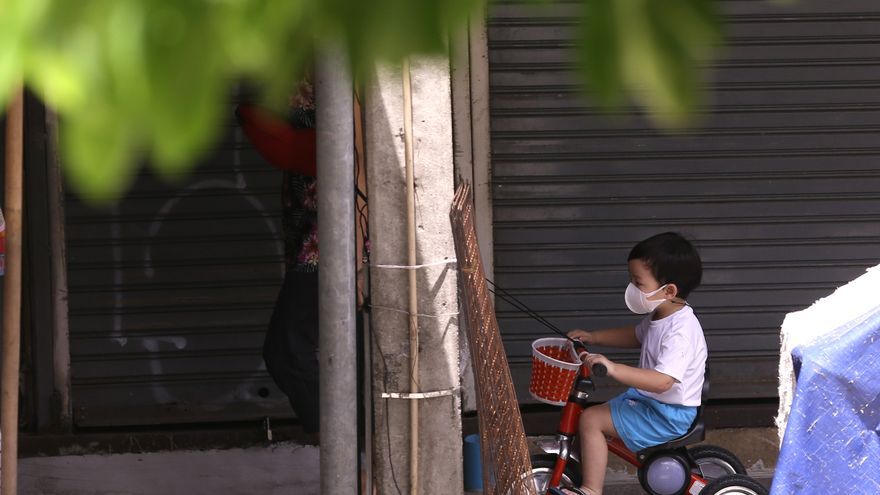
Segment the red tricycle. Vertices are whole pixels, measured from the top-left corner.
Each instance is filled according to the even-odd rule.
[[[582,361],[569,338],[543,338],[533,342],[533,368],[529,391],[534,398],[545,403],[563,406],[555,440],[539,445],[545,453],[532,456],[532,474],[538,493],[562,493],[558,488],[578,488],[581,484],[580,458],[576,438],[580,415],[588,405],[588,400],[595,388],[591,375],[604,376],[604,367],[599,365],[591,371]],[[702,404],[693,423],[683,437],[637,452],[630,451],[619,438],[608,439],[608,450],[636,467],[640,484],[647,493],[654,495],[706,495],[727,494],[767,495],[767,489],[747,475],[744,467],[736,456],[724,448],[708,445],[688,447],[705,439]],[[709,384],[709,376],[707,367],[702,394],[703,404],[706,400]]]

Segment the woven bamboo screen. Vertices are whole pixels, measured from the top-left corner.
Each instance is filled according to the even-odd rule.
[[[532,469],[524,430],[516,396],[492,301],[488,289],[476,236],[470,186],[463,182],[456,191],[450,214],[458,264],[458,278],[460,285],[462,305],[466,319],[467,336],[475,378],[482,458],[484,493],[494,495],[521,494],[538,495],[530,475]]]

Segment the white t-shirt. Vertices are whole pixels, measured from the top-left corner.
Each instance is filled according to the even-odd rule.
[[[690,307],[686,306],[666,317],[652,322],[650,314],[635,327],[636,338],[641,342],[640,368],[656,370],[673,378],[675,382],[669,390],[661,394],[638,390],[643,394],[665,403],[692,406],[700,406],[707,353],[707,348],[701,325]]]

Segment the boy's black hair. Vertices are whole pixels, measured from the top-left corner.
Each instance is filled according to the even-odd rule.
[[[702,263],[696,248],[686,239],[678,233],[667,232],[655,235],[636,244],[629,253],[628,261],[635,259],[643,260],[649,268],[653,276],[661,285],[670,283],[674,283],[678,288],[678,297],[686,299],[689,294],[700,285],[702,276]]]

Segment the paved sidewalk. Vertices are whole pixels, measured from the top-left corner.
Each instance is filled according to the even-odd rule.
[[[286,441],[267,446],[263,445],[247,448],[166,451],[151,453],[95,454],[20,458],[19,463],[19,494],[86,495],[222,494],[226,495],[275,494],[318,495],[320,481],[318,448]],[[708,441],[738,453],[752,476],[769,487],[776,459],[776,430],[765,429],[710,430]],[[606,493],[610,495],[642,494],[634,470],[613,457],[606,480]],[[538,438],[530,437],[533,442]]]
[[[280,442],[270,447],[258,447],[239,449],[104,455],[77,455],[22,458],[19,462],[19,494],[88,495],[106,494],[127,495],[222,494],[226,495],[281,494],[313,495],[319,493],[319,451],[317,447]]]

